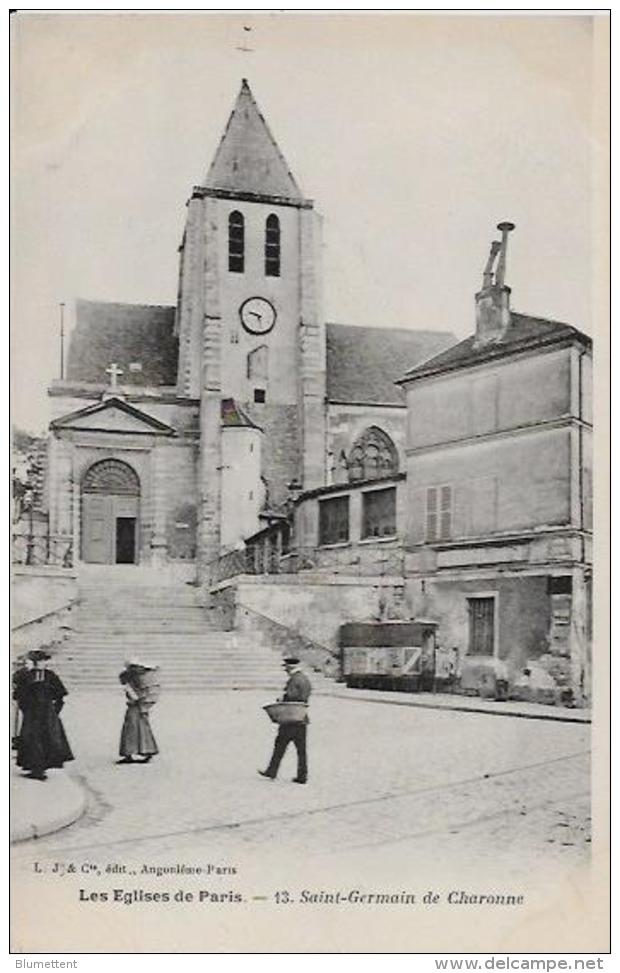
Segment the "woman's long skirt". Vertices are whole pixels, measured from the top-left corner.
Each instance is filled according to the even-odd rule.
[[[159,751],[150,724],[148,713],[135,702],[127,705],[126,713],[121,733],[119,753],[122,757],[156,755]]]

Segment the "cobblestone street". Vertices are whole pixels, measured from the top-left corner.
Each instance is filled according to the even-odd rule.
[[[290,747],[276,782],[262,780],[256,772],[268,759],[275,730],[260,709],[269,694],[251,691],[164,697],[153,713],[153,725],[162,754],[147,766],[118,767],[114,763],[123,710],[122,698],[106,694],[73,695],[65,710],[64,722],[77,758],[69,771],[86,785],[90,796],[87,816],[71,827],[36,843],[37,855],[109,856],[173,857],[203,854],[226,856],[269,843],[303,849],[307,856],[394,848],[434,859],[469,859],[479,867],[481,857],[507,860],[514,875],[544,860],[582,861],[588,840],[588,726],[418,709],[319,697],[312,701],[309,734],[310,781],[306,787],[293,786],[294,752]],[[32,844],[17,850],[19,861],[32,856]]]
[[[566,901],[566,888],[578,895],[589,860],[589,725],[397,706],[317,695],[312,699],[309,735],[310,781],[306,787],[290,783],[295,771],[294,753],[287,753],[278,780],[271,782],[257,776],[270,754],[275,729],[259,708],[269,700],[269,693],[224,691],[191,695],[164,694],[151,719],[162,754],[147,766],[114,765],[124,708],[121,694],[72,694],[62,716],[77,759],[68,772],[88,789],[88,808],[82,819],[59,833],[13,846],[14,927],[27,929],[30,951],[39,943],[30,905],[56,919],[53,933],[41,934],[46,948],[97,950],[113,948],[128,951],[210,949],[217,942],[232,950],[242,928],[245,947],[265,947],[265,928],[294,951],[316,945],[303,895],[328,896],[339,890],[406,892],[420,902],[425,890],[438,889],[452,922],[455,906],[445,905],[449,891],[524,895],[535,916]],[[418,947],[426,934],[425,912],[416,910],[415,925],[393,926],[384,911],[380,926],[368,924],[352,905],[333,916],[321,911],[325,947],[339,948],[352,935],[359,944],[380,941],[389,949]],[[493,941],[503,946],[520,932],[513,909],[493,909]],[[471,922],[460,935],[475,948],[490,942],[483,923]],[[139,896],[169,895],[170,906],[162,910]],[[188,908],[173,898],[188,893],[195,897]],[[33,781],[44,799],[46,785]]]

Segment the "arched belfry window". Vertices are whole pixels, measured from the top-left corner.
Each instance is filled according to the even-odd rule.
[[[281,249],[280,232],[280,223],[279,218],[274,214],[267,216],[265,234],[265,272],[266,276],[280,276],[280,253]]]
[[[244,219],[243,215],[238,211],[234,211],[230,213],[228,223],[228,263],[229,271],[233,272],[244,273],[245,234]]]
[[[347,466],[349,482],[377,479],[397,474],[399,466],[397,450],[392,440],[383,430],[376,426],[371,426],[360,435],[354,444],[347,459]]]

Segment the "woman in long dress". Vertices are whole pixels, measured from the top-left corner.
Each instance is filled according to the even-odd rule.
[[[42,649],[27,653],[33,667],[20,669],[14,678],[14,697],[22,714],[22,721],[16,740],[16,762],[33,779],[43,781],[47,779],[47,770],[51,768],[62,768],[64,763],[74,759],[59,716],[67,691],[59,677],[46,667],[51,655]]]
[[[133,659],[126,662],[125,669],[119,674],[119,680],[124,687],[127,706],[121,733],[119,752],[120,756],[118,764],[147,763],[159,752],[155,738],[150,725],[149,712],[157,698],[159,687],[155,679],[156,668],[138,660]],[[138,762],[134,757],[142,757]]]

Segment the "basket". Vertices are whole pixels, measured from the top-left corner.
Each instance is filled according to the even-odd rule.
[[[153,706],[159,699],[161,689],[159,680],[160,678],[159,668],[156,667],[141,671],[136,675],[136,687],[139,693],[139,699],[140,705],[149,708]]]
[[[308,708],[307,704],[302,702],[277,702],[263,707],[272,722],[279,724],[285,724],[297,722],[305,722]]]

